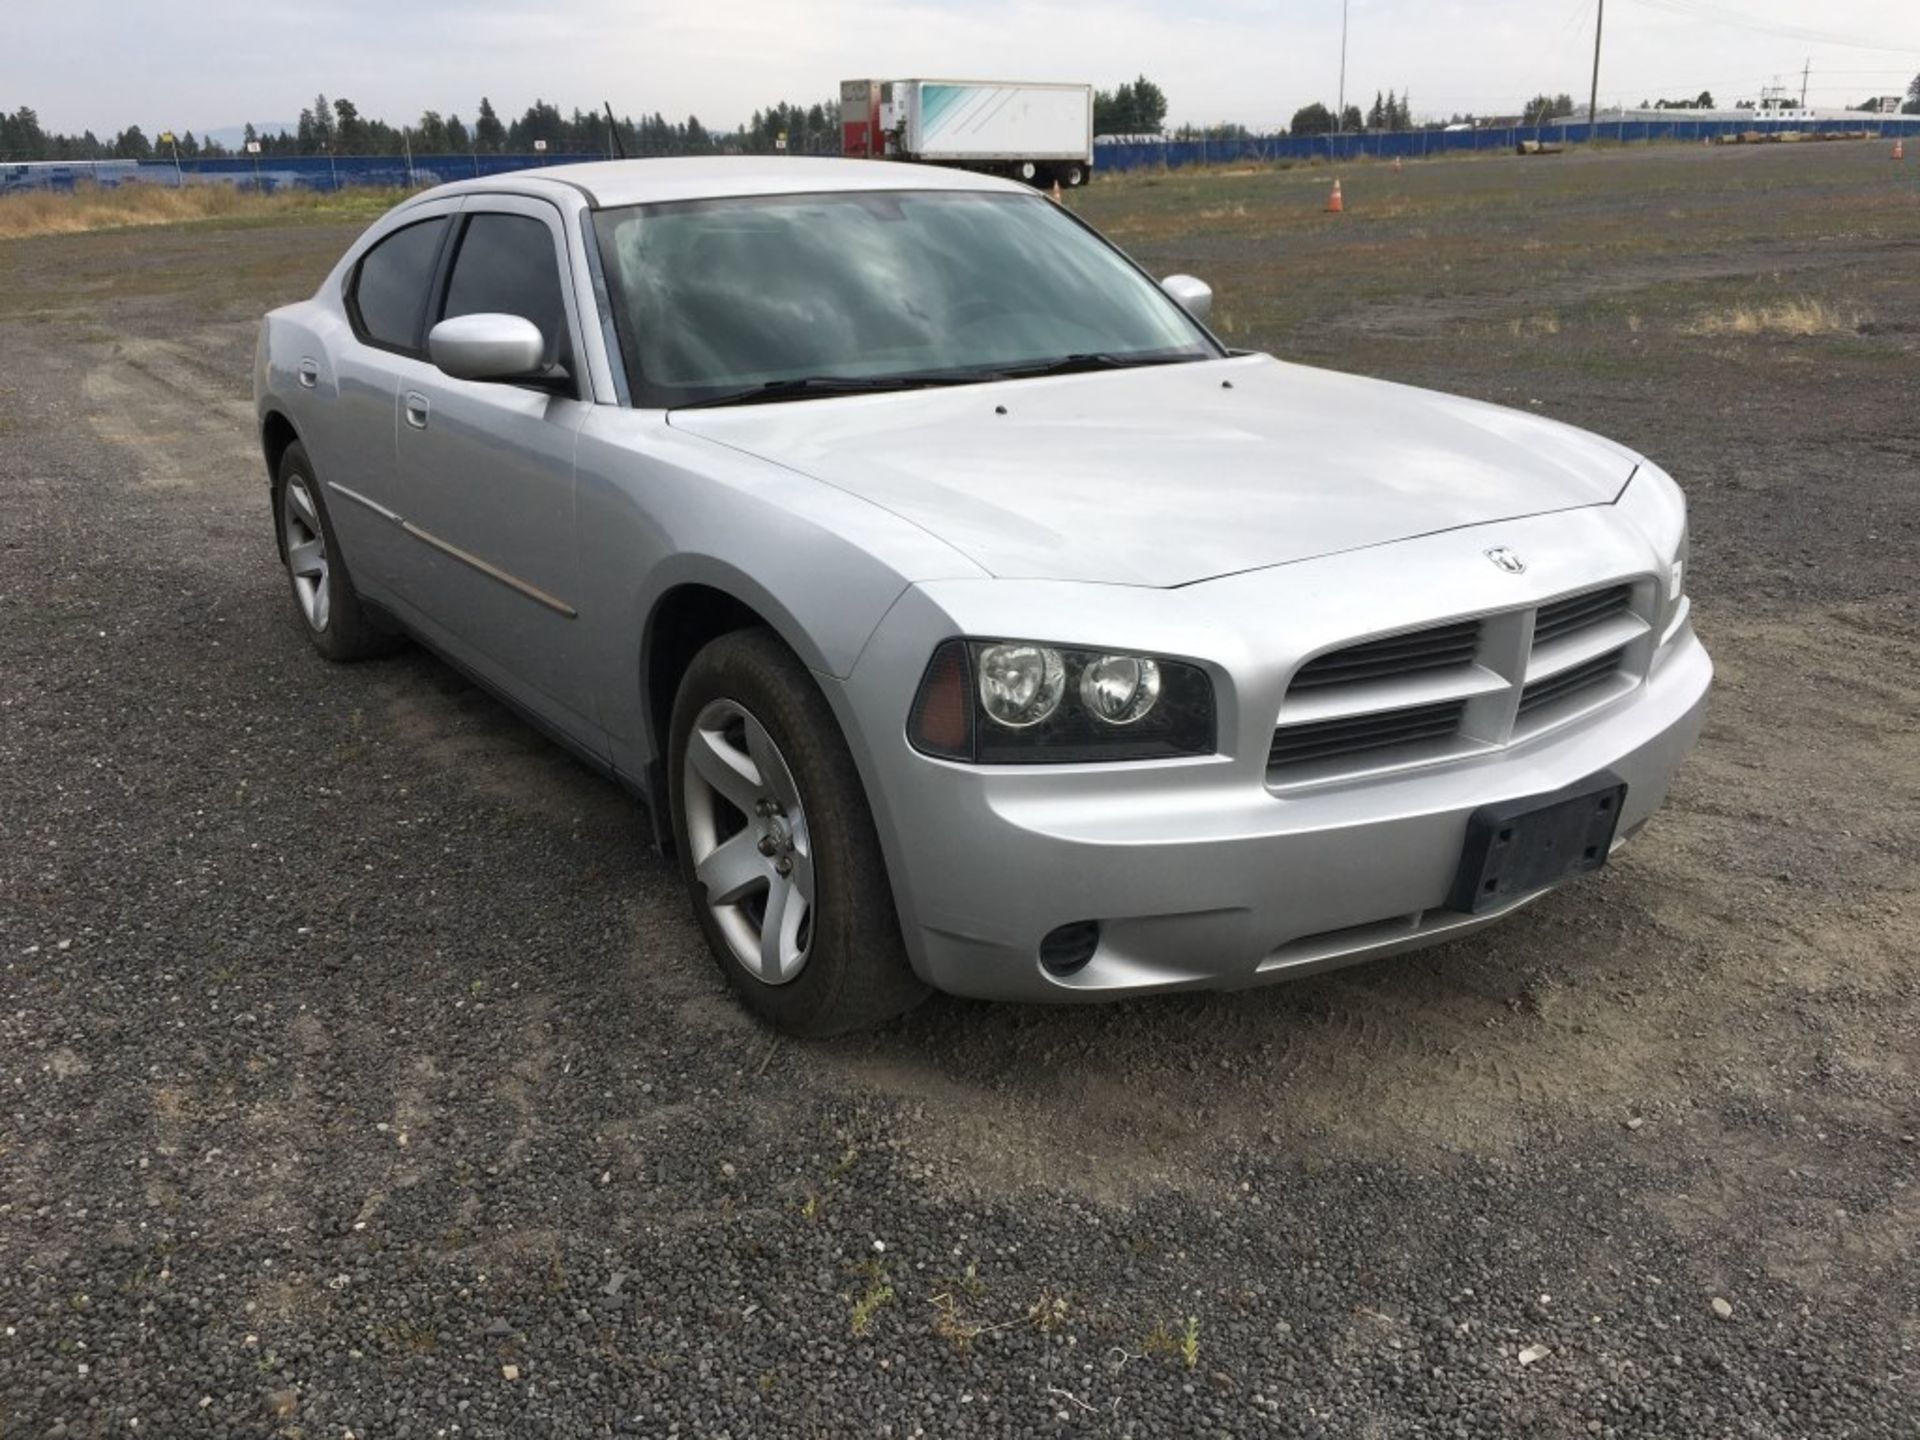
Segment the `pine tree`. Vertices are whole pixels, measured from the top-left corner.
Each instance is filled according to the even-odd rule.
[[[482,97],[473,131],[474,149],[484,153],[500,153],[507,132],[487,97]]]

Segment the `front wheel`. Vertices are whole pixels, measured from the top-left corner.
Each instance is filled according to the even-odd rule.
[[[669,768],[674,835],[696,916],[722,973],[749,1007],[777,1028],[800,1036],[827,1036],[881,1023],[911,1008],[927,993],[907,962],[879,843],[856,767],[828,703],[804,665],[770,631],[755,629],[722,635],[697,654],[676,697],[670,733]]]

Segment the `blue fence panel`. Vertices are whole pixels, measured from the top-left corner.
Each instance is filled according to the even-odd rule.
[[[1289,161],[1419,158],[1439,155],[1513,150],[1526,141],[1580,146],[1595,138],[1611,143],[1698,142],[1741,133],[1825,132],[1841,128],[1886,138],[1905,136],[1920,141],[1920,116],[1861,115],[1841,121],[1719,120],[1653,120],[1603,121],[1591,129],[1585,122],[1451,131],[1442,130],[1105,144],[1095,146],[1095,171],[1118,172]],[[537,153],[513,155],[350,156],[242,156],[211,159],[0,164],[0,193],[25,188],[71,189],[82,182],[109,186],[129,182],[164,184],[227,183],[271,191],[295,188],[326,191],[353,186],[415,188],[456,180],[603,158],[598,156]]]
[[[1604,121],[1591,128],[1584,122],[1451,131],[1437,130],[1271,137],[1216,141],[1129,142],[1096,146],[1095,170],[1123,173],[1147,168],[1170,169],[1248,161],[1348,161],[1361,158],[1414,159],[1438,155],[1513,150],[1526,141],[1580,146],[1595,138],[1611,143],[1693,142],[1746,133],[1860,131],[1886,139],[1900,134],[1920,139],[1920,117],[1862,115],[1844,120],[1650,120]]]
[[[113,161],[0,165],[0,192],[25,188],[70,189],[79,182],[107,186],[135,182],[172,186],[200,183],[226,183],[269,192],[297,188],[324,192],[355,186],[415,188],[482,176],[604,158],[600,156],[538,153],[517,155],[420,155],[409,160],[404,156],[246,156],[149,161]]]

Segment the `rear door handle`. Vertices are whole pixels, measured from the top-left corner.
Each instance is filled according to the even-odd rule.
[[[428,398],[417,392],[407,392],[404,398],[405,417],[408,424],[415,429],[425,429],[428,425],[430,408]]]
[[[298,380],[300,385],[305,388],[313,388],[317,385],[318,373],[318,366],[316,361],[311,358],[302,358],[299,363],[297,369]]]

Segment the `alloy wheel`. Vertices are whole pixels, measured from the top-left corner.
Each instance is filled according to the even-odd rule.
[[[317,632],[326,631],[330,610],[326,541],[315,503],[304,476],[294,474],[287,477],[284,490],[282,525],[288,566],[297,600],[310,627]]]
[[[752,975],[769,986],[793,981],[806,965],[811,941],[815,888],[813,858],[805,814],[791,770],[766,727],[736,701],[718,698],[701,709],[688,736],[683,773],[684,812],[690,856],[707,905],[734,958]]]

